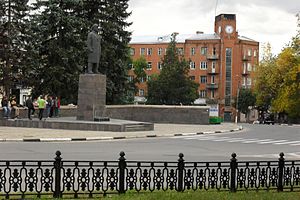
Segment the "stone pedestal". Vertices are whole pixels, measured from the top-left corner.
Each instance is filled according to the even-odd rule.
[[[77,106],[78,104],[77,115],[77,120],[81,120],[92,121],[97,117],[103,117],[105,109],[106,101],[106,76],[101,74],[81,74],[79,78],[78,99]]]

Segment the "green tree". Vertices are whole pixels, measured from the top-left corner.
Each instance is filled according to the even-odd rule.
[[[22,70],[26,65],[26,59],[29,55],[27,51],[28,44],[28,40],[27,36],[28,32],[28,13],[29,11],[28,0],[2,0],[0,4],[0,48],[1,53],[0,56],[1,74],[0,81],[4,87],[6,95],[10,95],[10,90],[22,85],[23,81]]]
[[[198,97],[197,92],[198,84],[193,81],[189,79],[188,74],[189,68],[189,64],[183,57],[179,57],[176,47],[176,34],[172,34],[171,41],[168,46],[166,54],[162,61],[162,70],[159,76],[150,80],[148,83],[148,90],[147,103],[154,104],[167,104],[171,105],[178,104],[190,104]]]
[[[249,89],[244,88],[240,89],[237,103],[237,107],[240,112],[246,115],[246,118],[248,121],[249,117],[249,107],[253,107],[255,105],[256,101],[255,95],[254,95],[250,89]]]
[[[82,7],[82,1],[68,1],[54,0],[46,1],[38,0],[34,5],[35,14],[32,19],[32,26],[31,26],[36,38],[34,46],[35,46],[36,53],[35,57],[38,62],[31,67],[29,78],[33,87],[33,92],[35,95],[42,94],[51,94],[58,95],[69,102],[76,103],[77,99],[78,78],[84,64],[85,58],[85,51],[83,47],[85,47],[85,41],[83,38],[82,28],[85,27],[85,20],[79,18],[75,8]]]
[[[127,81],[128,77],[128,65],[130,61],[129,48],[128,44],[130,40],[131,33],[125,29],[132,24],[126,21],[129,16],[130,16],[131,12],[128,12],[128,0],[104,0],[105,5],[100,8],[100,15],[98,19],[101,20],[101,24],[103,35],[102,47],[101,62],[102,67],[100,69],[101,72],[107,75],[107,104],[120,104],[124,102],[127,98],[127,90],[130,86]]]

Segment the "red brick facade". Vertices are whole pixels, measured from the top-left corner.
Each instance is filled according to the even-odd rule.
[[[193,35],[178,35],[177,47],[183,54],[186,60],[191,60],[189,75],[195,82],[199,83],[199,98],[214,99],[219,103],[220,109],[220,115],[228,121],[233,119],[235,115],[235,110],[232,106],[237,95],[238,88],[245,87],[250,87],[253,85],[252,72],[254,71],[259,59],[259,43],[246,37],[239,36],[236,30],[236,16],[233,14],[222,14],[215,17],[215,25],[214,29],[215,33],[211,34],[206,34],[199,32]],[[164,37],[152,38],[138,41],[133,39],[130,45],[132,52],[132,59],[135,60],[143,55],[149,63],[149,69],[145,70],[147,75],[160,74],[159,64],[162,60],[169,42],[169,37]],[[147,91],[147,86],[146,81],[138,85],[140,92],[137,96],[146,95]],[[131,70],[128,75],[134,75]]]

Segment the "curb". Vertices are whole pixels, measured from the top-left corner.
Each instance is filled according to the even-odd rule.
[[[94,137],[66,138],[27,138],[19,139],[21,138],[11,139],[1,139],[0,137],[0,142],[63,142],[82,141],[92,141],[111,140],[118,140],[129,139],[148,138],[167,137],[189,136],[207,134],[222,133],[233,132],[243,130],[243,126],[239,126],[239,127],[235,129],[210,131],[191,133],[179,133],[164,135],[159,135],[153,134],[142,136],[126,136],[106,137]]]

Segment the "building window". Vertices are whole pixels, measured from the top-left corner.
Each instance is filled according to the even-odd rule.
[[[201,47],[201,55],[207,55],[207,47]]]
[[[213,90],[211,90],[211,99],[214,99],[215,97],[215,91]]]
[[[190,80],[195,81],[195,76],[190,76],[190,78],[189,76]]]
[[[216,49],[217,48],[213,47],[213,53],[212,51],[213,55],[216,55]]]
[[[143,83],[145,81],[144,77],[141,77],[140,79],[140,83]]]
[[[207,76],[200,76],[200,83],[206,84],[207,82]]]
[[[144,89],[139,89],[139,96],[142,96],[143,98],[144,94]]]
[[[145,55],[145,50],[146,52],[145,48],[141,48],[140,51],[140,55]]]
[[[247,71],[252,71],[252,68],[251,63],[247,63]]]
[[[130,48],[130,54],[131,56],[135,55],[135,49],[134,48]]]
[[[147,51],[147,55],[152,55],[152,48],[148,48]]]
[[[212,63],[212,70],[215,71],[216,67],[216,62],[214,60]]]
[[[196,65],[195,67],[195,62],[190,62],[190,69],[195,69]]]
[[[206,70],[207,68],[207,62],[203,61],[200,63],[200,69],[202,70]]]
[[[150,81],[151,80],[151,76],[149,75],[146,76],[147,81]]]
[[[152,68],[152,62],[148,62],[147,65],[147,70],[151,70]]]
[[[248,56],[252,56],[252,49],[248,49],[248,53],[247,54]]]
[[[184,53],[184,49],[182,48],[177,48],[177,52],[179,55],[183,55]]]
[[[252,82],[252,79],[248,77],[247,80],[247,86],[251,86]]]
[[[157,64],[157,68],[160,70],[162,70],[162,66],[161,62],[158,62]]]
[[[232,75],[231,76],[232,70],[232,49],[230,48],[226,48],[225,57],[225,70],[226,68],[225,75],[225,106],[231,106],[231,91]]]
[[[215,76],[213,74],[211,77],[211,84],[215,84]]]
[[[128,81],[131,82],[133,81],[134,77],[130,75],[129,77],[128,75]]]
[[[163,48],[162,50],[162,48],[158,48],[158,55],[162,55]]]
[[[191,49],[191,55],[195,55],[195,48],[193,46]]]
[[[246,85],[246,77],[243,77],[242,82],[242,86],[245,87]]]
[[[129,69],[134,69],[133,63],[129,63],[128,66],[129,64]]]
[[[206,98],[207,94],[206,96],[206,90],[200,90],[199,93],[199,97],[202,98]]]
[[[253,52],[253,56],[256,57],[257,55],[257,50],[254,50]]]

